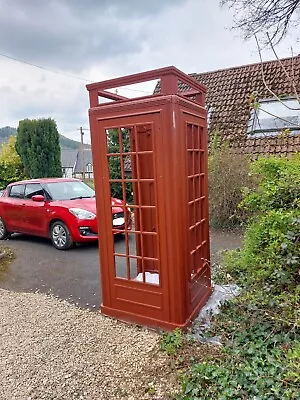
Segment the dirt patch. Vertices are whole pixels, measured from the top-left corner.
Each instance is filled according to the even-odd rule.
[[[217,359],[221,359],[223,356],[220,346],[217,346],[213,344],[206,343],[202,343],[194,339],[189,337],[189,335],[183,335],[183,344],[181,347],[177,348],[175,353],[169,356],[169,361],[170,369],[175,371],[180,374],[188,371],[190,367],[196,363],[199,363],[205,359],[206,360],[210,358]]]
[[[7,272],[8,270],[9,264],[13,261],[15,257],[14,254],[10,248],[0,246],[0,275]]]

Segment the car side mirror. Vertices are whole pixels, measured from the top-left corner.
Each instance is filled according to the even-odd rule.
[[[33,195],[32,198],[33,201],[38,202],[44,202],[45,200],[44,196],[42,195]]]

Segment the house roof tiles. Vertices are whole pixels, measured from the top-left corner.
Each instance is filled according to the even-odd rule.
[[[84,163],[86,167],[88,163],[89,164],[93,165],[92,154],[92,153],[91,149],[84,149],[84,154],[83,152],[84,158]],[[77,160],[74,173],[81,173],[83,169],[82,168],[82,153],[81,151],[77,151]]]
[[[283,138],[279,135],[275,137],[250,138],[247,134],[247,127],[249,120],[250,110],[248,102],[249,97],[252,92],[256,91],[259,99],[271,98],[272,96],[264,84],[262,76],[262,69],[268,87],[278,95],[289,95],[294,96],[294,91],[292,83],[287,77],[283,69],[285,69],[289,76],[293,76],[298,94],[300,94],[300,54],[296,57],[270,61],[219,70],[210,72],[189,74],[207,87],[206,103],[213,108],[210,125],[210,132],[217,128],[224,140],[228,140],[236,150],[240,149],[244,152],[256,155],[260,153],[268,153],[288,155],[288,154],[296,151],[300,151],[300,133],[295,135],[289,135]],[[185,91],[190,88],[186,85],[179,82],[179,91]],[[159,83],[154,91],[159,93]]]
[[[61,159],[62,167],[65,168],[74,168],[76,163],[77,158],[78,150],[74,149],[61,149]]]

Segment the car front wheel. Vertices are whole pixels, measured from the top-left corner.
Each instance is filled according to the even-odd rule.
[[[72,238],[68,229],[66,225],[61,221],[56,221],[51,225],[50,232],[50,236],[52,243],[56,249],[61,250],[67,250],[72,247],[73,243]]]
[[[9,232],[7,231],[6,226],[2,218],[0,216],[0,240],[4,240],[5,239],[9,236]]]

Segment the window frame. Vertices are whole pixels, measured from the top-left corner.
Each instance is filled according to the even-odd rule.
[[[86,171],[84,172],[89,173],[93,173],[93,167],[92,163],[87,163],[86,166]]]
[[[214,107],[210,104],[208,104],[206,105],[207,117],[207,129],[209,130],[211,127],[212,120],[214,116],[215,111],[216,111]]]
[[[39,192],[40,191],[42,190],[43,192],[44,193],[39,195],[41,195],[45,196],[43,197],[46,198],[46,194],[44,189],[42,185],[40,185],[42,184],[37,182],[33,182],[31,183],[27,183],[25,184],[24,195],[24,200],[32,200],[32,196],[34,195],[40,194],[39,193],[32,192],[35,193],[30,197],[26,197],[26,192],[27,186],[34,185],[38,185],[40,188]]]
[[[280,135],[280,133],[286,129],[289,129],[289,135],[295,135],[300,134],[300,126],[295,125],[286,126],[282,127],[262,128],[256,126],[259,124],[259,112],[269,114],[260,107],[258,109],[252,108],[250,111],[247,128],[247,134],[248,138],[257,138],[272,137]],[[274,97],[272,98],[265,98],[258,101],[259,105],[262,106],[265,104],[276,103],[280,103],[280,101]],[[286,100],[287,101],[293,100],[297,103],[297,98],[291,96],[280,99],[283,104]],[[298,117],[299,125],[300,125],[300,104],[299,109],[295,109],[295,116]],[[285,119],[285,116],[277,115],[279,116],[273,117],[274,120],[282,118]],[[285,107],[284,105],[281,107]]]
[[[24,200],[25,186],[24,182],[23,184],[16,184],[12,185],[9,187],[8,196],[10,198],[16,199],[20,199]],[[22,187],[23,185],[23,191],[21,196],[11,196],[12,189],[16,187]]]

